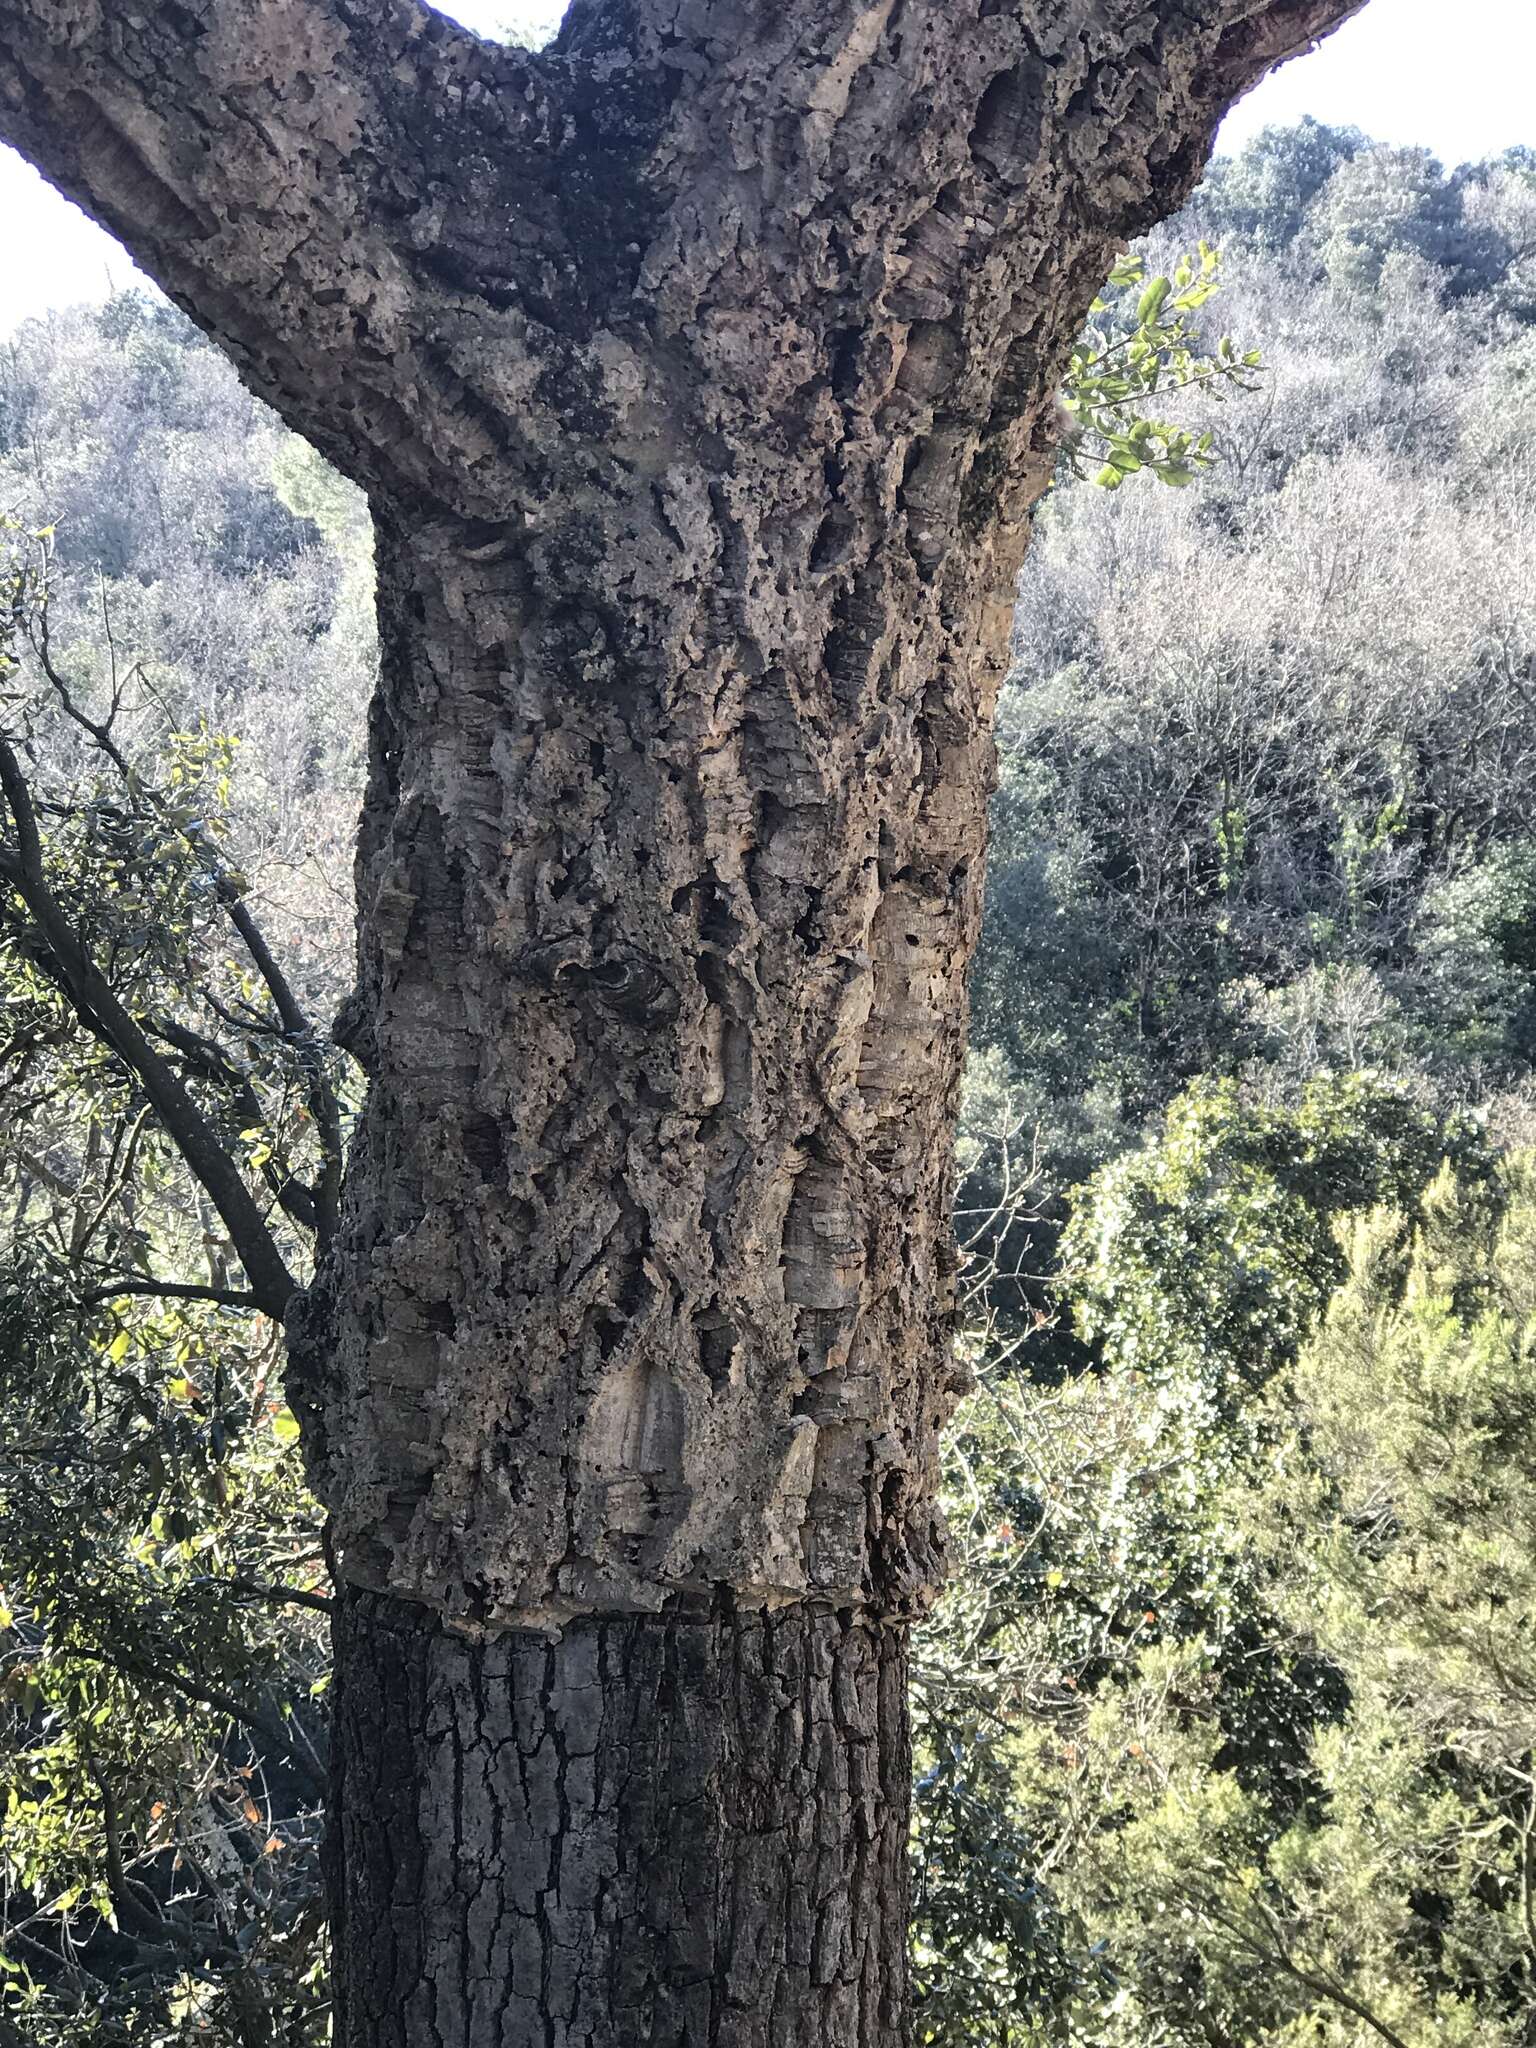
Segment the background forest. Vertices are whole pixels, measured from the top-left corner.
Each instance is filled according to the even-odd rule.
[[[1154,276],[1203,239],[1221,250],[1223,292],[1197,314],[1214,362],[1225,327],[1265,368],[1167,401],[1195,441],[1122,439],[1103,380],[1038,522],[1014,630],[961,1162],[966,1355],[978,1378],[950,1441],[954,1584],[919,1648],[916,1855],[918,2038],[945,2048],[1472,2048],[1536,2044],[1536,160],[1531,154],[1459,169],[1306,122],[1226,158],[1144,254]],[[3,751],[31,786],[38,868],[0,867],[0,1807],[0,2043],[301,2045],[327,2037],[318,1853],[324,1745],[326,1568],[270,1324],[243,1307],[239,1263],[114,1049],[127,1014],[204,1128],[242,1157],[300,1265],[326,1226],[335,1143],[357,1082],[324,1034],[350,979],[350,853],[373,657],[371,532],[362,500],[240,388],[221,356],[169,306],[133,295],[24,326],[0,358],[0,512],[11,513],[0,618]],[[102,970],[84,1017],[59,984],[55,926]]]

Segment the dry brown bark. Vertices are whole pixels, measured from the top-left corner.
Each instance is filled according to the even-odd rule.
[[[295,1394],[350,1595],[341,1666],[344,2042],[899,2041],[900,1884],[859,1892],[881,1984],[839,1962],[840,2006],[783,1958],[744,2001],[669,1931],[627,1921],[575,2014],[518,1989],[497,2021],[476,1994],[413,2033],[391,2032],[355,1958],[405,1932],[367,1875],[400,1827],[461,1840],[468,1794],[443,1802],[439,1727],[409,1683],[357,1704],[402,1641],[424,1671],[455,1669],[455,1728],[504,1666],[552,1673],[543,1713],[559,1724],[572,1660],[605,1643],[603,1728],[623,1727],[653,1656],[689,1669],[665,1739],[707,1752],[712,1848],[664,1817],[646,1770],[590,1773],[559,1825],[699,1866],[714,1905],[794,1852],[794,1831],[744,1791],[726,1720],[778,1725],[742,1665],[745,1641],[862,1643],[810,1665],[882,1754],[878,1867],[899,1859],[901,1731],[879,1702],[892,1639],[933,1589],[943,1548],[932,1496],[935,1435],[951,1403],[949,1159],[991,775],[990,721],[1030,506],[1051,471],[1053,392],[1066,348],[1116,249],[1187,193],[1227,103],[1358,0],[576,0],[556,46],[536,55],[490,47],[398,0],[0,0],[0,130],[118,233],[276,407],[370,490],[378,525],[383,659],[360,855],[359,980],[341,1027],[372,1077],[336,1255],[293,1318]],[[411,1939],[422,1984],[460,1967],[451,1914],[488,1860],[480,1837]],[[841,1880],[823,1871],[813,1915],[852,1899],[864,1826],[828,1792],[822,1833],[845,1844]],[[415,1755],[388,1827],[352,1797],[380,1743]],[[529,1777],[502,1786],[497,1858],[549,1825]],[[641,1948],[659,2031],[638,2031],[614,2001]],[[829,1690],[804,1729],[834,1723]]]

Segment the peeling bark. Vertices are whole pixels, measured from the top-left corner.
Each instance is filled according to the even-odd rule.
[[[578,0],[550,52],[493,50],[403,0],[0,0],[0,129],[118,233],[291,421],[369,488],[378,522],[383,659],[362,838],[358,985],[339,1028],[372,1077],[335,1255],[292,1317],[293,1395],[351,1595],[341,1645],[340,1937],[346,2043],[899,2041],[899,1715],[887,1702],[902,1626],[932,1592],[943,1556],[932,1495],[935,1437],[957,1389],[950,1349],[950,1147],[991,780],[990,724],[1030,505],[1050,474],[1054,384],[1084,308],[1120,244],[1186,195],[1226,104],[1273,63],[1352,11],[1355,0],[731,0]],[[654,1738],[709,1785],[709,1816],[639,1817],[640,1782],[605,1764],[562,1826],[620,1874],[699,1863],[701,1891],[654,1920],[571,1879],[594,1933],[586,1978],[527,1904],[523,1860],[549,1856],[547,1793],[500,1755],[442,1789],[484,1737],[476,1716],[529,1715],[527,1738],[619,1755],[656,1673],[668,1700]],[[737,1892],[788,1898],[798,1836],[774,1818],[794,1785],[826,1864],[811,1920],[855,1898],[870,1927],[826,1978],[773,1935],[733,1993]],[[878,1755],[855,1811],[793,1749],[848,1739]],[[759,1681],[766,1664],[802,1674],[796,1737]],[[466,1933],[448,1924],[468,1894],[510,1917]],[[504,1831],[486,1848],[482,1779]]]

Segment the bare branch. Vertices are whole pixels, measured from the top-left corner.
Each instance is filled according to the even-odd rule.
[[[260,1310],[263,1304],[255,1293],[192,1283],[181,1283],[142,1278],[126,1278],[93,1290],[81,1298],[84,1306],[98,1306],[127,1295],[172,1299],[204,1301],[241,1309]]]
[[[0,785],[16,826],[17,854],[0,853],[0,877],[15,889],[34,919],[32,932],[74,1011],[140,1081],[165,1131],[216,1208],[248,1273],[258,1305],[268,1314],[279,1318],[298,1287],[239,1171],[180,1080],[129,1013],[81,943],[47,881],[34,807],[17,755],[9,744],[0,740]]]

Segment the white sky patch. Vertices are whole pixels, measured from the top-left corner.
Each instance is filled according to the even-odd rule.
[[[1294,60],[1269,77],[1230,113],[1220,132],[1219,147],[1232,152],[1266,124],[1288,125],[1309,114],[1333,126],[1355,125],[1380,143],[1429,146],[1447,167],[1492,156],[1517,143],[1536,146],[1536,7],[1531,0],[1371,0],[1362,13],[1344,24],[1311,54]]]
[[[1361,16],[1259,86],[1230,114],[1221,131],[1221,147],[1234,150],[1266,123],[1291,123],[1307,113],[1335,125],[1354,124],[1382,142],[1428,145],[1448,164],[1490,155],[1516,143],[1536,144],[1532,83],[1536,78],[1536,4],[1527,0],[1384,0],[1371,0]],[[55,306],[102,297],[142,280],[121,247],[60,197],[11,151],[0,149],[0,336],[8,335],[20,320]],[[456,0],[441,9],[481,34],[517,34],[539,43],[552,34],[562,11],[559,0]]]

